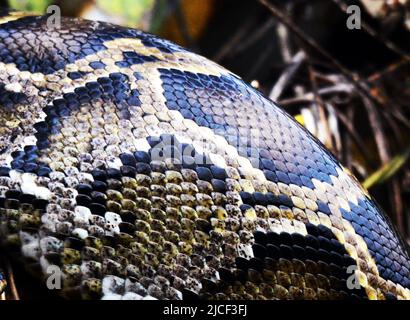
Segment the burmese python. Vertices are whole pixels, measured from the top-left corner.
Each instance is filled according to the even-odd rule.
[[[405,245],[385,215],[360,185],[318,141],[287,114],[238,77],[216,64],[169,42],[139,31],[110,24],[62,17],[61,27],[47,28],[47,16],[26,16],[16,13],[3,13],[0,22],[0,211],[2,246],[8,253],[21,258],[26,266],[46,281],[52,265],[61,271],[62,289],[55,292],[69,298],[140,299],[334,299],[359,298],[382,299],[410,299],[410,259]]]

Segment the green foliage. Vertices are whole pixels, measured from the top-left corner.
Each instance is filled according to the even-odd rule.
[[[400,170],[410,157],[410,148],[407,151],[394,157],[392,160],[384,165],[372,174],[363,182],[363,186],[368,189],[375,185],[384,183],[385,182]]]
[[[156,0],[155,5],[153,8],[153,14],[152,19],[150,25],[150,29],[149,31],[155,34],[159,32],[165,19],[167,18],[172,11],[170,7],[172,3],[170,1],[166,0]]]
[[[117,16],[123,19],[125,25],[133,26],[137,25],[142,21],[144,14],[153,8],[155,1],[156,0],[96,0],[96,6],[111,16]],[[51,0],[9,0],[9,7],[15,10],[30,12],[41,14],[45,12],[47,7],[54,2]]]
[[[43,13],[45,12],[47,7],[52,3],[52,0],[9,0],[9,4],[10,8],[14,9],[14,10],[31,12],[38,13]]]
[[[97,4],[101,9],[110,14],[113,15],[124,17],[127,24],[134,25],[139,22],[147,11],[151,10],[154,4],[155,0],[119,0],[115,1],[109,0],[97,0]]]

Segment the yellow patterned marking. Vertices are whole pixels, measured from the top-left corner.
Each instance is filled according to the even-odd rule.
[[[387,281],[380,276],[377,267],[376,263],[369,251],[367,245],[362,237],[356,233],[351,223],[343,218],[341,214],[338,206],[329,206],[331,209],[331,214],[329,218],[330,227],[340,243],[344,245],[346,250],[352,258],[356,260],[360,273],[360,284],[365,288],[369,298],[374,299],[384,298],[382,292],[386,293],[393,290],[386,290],[386,285]],[[337,181],[338,185],[337,189],[344,191],[345,195],[341,195],[337,197],[338,205],[345,210],[350,212],[350,207],[347,200],[357,204],[360,197],[367,196],[355,179],[351,180],[347,177],[351,176],[348,172],[337,169],[338,177],[331,176],[333,182]],[[410,290],[404,288],[398,284],[394,284],[390,281],[399,298],[406,299],[410,299]],[[326,194],[328,188],[325,184],[315,179],[311,179],[316,188],[313,190],[317,195]],[[309,222],[316,225],[320,223],[329,226],[328,223],[324,223],[317,217],[321,214],[320,213],[307,215]],[[372,284],[367,281],[368,276],[376,276],[377,282]]]
[[[30,16],[34,16],[33,14],[22,12],[8,12],[10,13],[6,16],[0,17],[0,24],[2,24],[19,19],[25,17]]]

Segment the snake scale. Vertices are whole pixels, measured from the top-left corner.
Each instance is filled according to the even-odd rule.
[[[320,143],[290,116],[237,76],[218,65],[177,45],[143,32],[106,23],[64,18],[58,28],[47,27],[47,16],[27,16],[13,12],[4,12],[0,17],[0,214],[2,251],[15,256],[45,284],[51,267],[57,267],[61,274],[61,288],[55,293],[68,298],[107,299],[410,299],[410,259],[406,246],[387,217],[355,179]]]

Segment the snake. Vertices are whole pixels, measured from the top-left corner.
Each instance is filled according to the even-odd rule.
[[[352,174],[311,134],[291,116],[238,76],[215,63],[171,42],[141,31],[108,23],[63,17],[59,25],[49,25],[49,15],[37,16],[4,10],[0,15],[0,224],[1,254],[15,259],[36,277],[36,284],[55,291],[55,295],[70,299],[139,300],[157,299],[188,300],[290,300],[367,299],[375,300],[410,299],[410,260],[407,246],[386,214]]]

